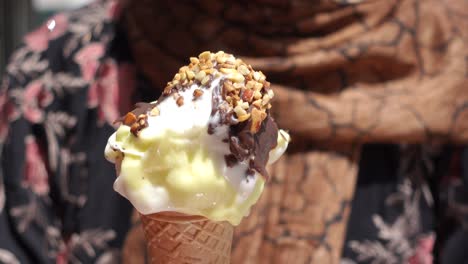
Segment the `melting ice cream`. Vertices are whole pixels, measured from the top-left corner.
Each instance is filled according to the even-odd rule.
[[[116,164],[118,176],[114,184],[114,189],[129,200],[141,214],[145,214],[172,211],[193,215],[201,215],[215,221],[228,221],[236,226],[249,212],[250,207],[257,201],[269,176],[265,166],[275,161],[285,152],[290,139],[286,132],[278,129],[269,112],[274,94],[264,75],[234,56],[223,52],[214,53],[204,52],[197,57],[190,58],[190,64],[181,68],[165,89],[161,97],[155,102],[137,104],[135,109],[118,120],[121,124],[117,131],[110,137],[105,152],[106,158]]]

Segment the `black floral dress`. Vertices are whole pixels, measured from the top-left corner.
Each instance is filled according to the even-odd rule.
[[[12,56],[1,86],[0,99],[0,144],[1,148],[0,185],[0,263],[117,263],[123,241],[130,224],[131,205],[113,191],[112,186],[115,177],[114,166],[104,159],[103,152],[108,137],[115,130],[111,123],[123,112],[129,110],[134,100],[144,100],[133,93],[136,87],[135,70],[131,60],[121,55],[126,53],[115,50],[126,46],[116,46],[115,43],[125,43],[115,34],[116,30],[112,16],[118,11],[114,2],[94,4],[81,10],[59,14],[49,19],[47,23],[25,37],[24,43]]]

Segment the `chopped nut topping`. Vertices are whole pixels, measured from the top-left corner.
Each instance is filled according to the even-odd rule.
[[[174,87],[170,81],[165,88],[163,92],[164,95],[167,95],[171,93],[173,87]]]
[[[270,96],[269,98],[268,94],[265,94],[263,97],[262,101],[262,105],[264,106],[268,104],[270,100]]]
[[[187,77],[186,72],[182,72],[180,75],[182,81],[184,81]]]
[[[252,101],[253,95],[254,94],[252,90],[245,90],[242,95],[242,97],[241,97],[243,101],[250,102]]]
[[[252,115],[252,122],[250,130],[253,134],[254,133],[258,132],[261,126],[262,118],[261,120],[262,115],[261,114],[261,110],[257,109],[258,108],[253,108],[251,113]]]
[[[254,72],[253,75],[254,80],[259,81],[260,77],[260,73],[258,72]]]
[[[235,64],[235,60],[236,60],[234,56],[228,56],[226,62],[226,63]]]
[[[248,119],[251,115],[250,113],[246,113],[246,114],[239,116],[238,119],[239,122],[242,122]]]
[[[135,135],[136,136],[138,135],[139,129],[139,124],[135,122],[135,123],[132,124],[130,129],[131,133]]]
[[[159,109],[156,107],[155,107],[150,111],[150,115],[153,116],[158,116],[160,113]]]
[[[246,110],[249,108],[249,103],[247,102],[243,102],[240,104],[243,109]]]
[[[225,63],[221,65],[223,67],[221,68],[234,69],[236,66],[234,64]]]
[[[255,83],[254,89],[257,91],[259,91],[263,88],[263,84],[261,83],[257,83],[259,82]]]
[[[255,92],[254,90],[253,97],[255,100],[263,98],[262,97],[262,96],[261,92],[256,90]]]
[[[219,51],[214,55],[217,56],[227,56],[224,51]]]
[[[253,89],[255,86],[256,82],[251,80],[252,81],[248,81],[245,86],[247,90],[248,89]]]
[[[176,101],[176,103],[179,107],[183,105],[184,103],[184,97],[183,96],[179,96]]]
[[[264,74],[260,71],[259,74],[260,72],[260,76],[258,81],[262,82],[265,81],[266,78]]]
[[[237,121],[242,122],[252,119],[252,124],[251,131],[256,132],[260,128],[262,121],[267,117],[267,110],[271,108],[271,100],[274,96],[273,92],[270,88],[270,83],[266,81],[265,75],[260,71],[254,71],[251,65],[246,64],[240,59],[236,59],[233,55],[220,51],[216,53],[206,51],[201,53],[198,57],[191,57],[189,65],[181,67],[171,82],[168,83],[164,91],[165,95],[174,95],[176,100],[177,105],[182,106],[184,98],[178,94],[180,89],[185,89],[194,83],[204,86],[193,91],[193,101],[203,95],[203,89],[209,86],[212,80],[219,77],[222,78],[222,97],[228,103],[222,106],[224,112],[233,114]],[[159,110],[152,110],[150,115],[157,115]]]
[[[204,85],[208,83],[210,79],[210,76],[208,75],[206,75],[201,82],[202,85]]]
[[[190,62],[193,64],[199,64],[199,59],[195,57],[190,57]]]
[[[129,126],[134,123],[135,123],[137,119],[135,115],[131,112],[130,112],[126,114],[123,120],[123,124]]]
[[[240,106],[242,105],[237,105],[234,109],[235,114],[236,112],[237,117],[239,117],[248,113]]]
[[[204,69],[206,70],[202,70],[208,75],[212,75],[211,74],[215,73],[215,70],[213,69]]]
[[[270,99],[272,99],[274,96],[273,90],[268,90],[267,94]]]
[[[230,68],[222,68],[219,70],[223,73],[228,74],[232,74],[237,73],[237,70]]]
[[[237,69],[239,73],[241,73],[243,75],[248,75],[250,72],[248,68],[244,65],[240,65]]]
[[[226,92],[231,92],[235,90],[235,85],[234,87],[231,81],[225,81],[224,84],[224,88]]]
[[[195,77],[197,80],[201,82],[205,77],[206,75],[207,74],[203,71],[201,71],[197,73]]]
[[[193,93],[194,99],[196,99],[203,95],[204,91],[203,93],[203,90],[199,89],[195,89]]]
[[[245,79],[243,75],[238,72],[234,72],[236,73],[233,73],[229,75],[228,76],[229,79],[237,83],[245,82],[244,81]]]
[[[138,136],[139,131],[140,131],[148,126],[147,117],[147,115],[146,114],[143,114],[139,115],[137,120],[130,126],[130,132],[136,136]]]
[[[193,71],[189,70],[186,71],[187,77],[190,81],[191,80],[194,79],[195,75],[195,73]]]
[[[262,101],[263,100],[259,99],[255,101],[251,104],[254,106],[259,109],[262,107]]]
[[[227,55],[226,57],[224,53],[221,53],[223,54],[217,53],[216,61],[221,64],[225,63],[227,60]]]
[[[202,60],[207,61],[211,59],[211,52],[207,51],[204,52],[199,55],[199,59]]]

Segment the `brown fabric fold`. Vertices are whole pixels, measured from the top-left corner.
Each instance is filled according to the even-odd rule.
[[[468,3],[461,0],[399,0],[365,1],[356,5],[338,1],[237,1],[229,2],[204,0],[195,2],[163,1],[143,1],[129,5],[125,18],[137,62],[157,87],[163,88],[165,83],[188,58],[204,50],[222,50],[241,56],[257,70],[263,71],[275,88],[274,114],[279,126],[290,131],[293,139],[289,153],[270,169],[272,177],[260,201],[251,214],[235,231],[232,259],[232,263],[289,263],[293,255],[294,263],[339,263],[357,173],[360,147],[365,142],[422,143],[466,142],[468,135],[466,127],[468,119],[467,67]]]

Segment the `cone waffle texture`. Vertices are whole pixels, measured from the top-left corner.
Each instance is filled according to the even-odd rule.
[[[142,215],[141,218],[147,241],[147,245],[149,258],[151,264],[164,263],[213,263],[220,264],[229,263],[231,249],[233,230],[233,226],[227,222],[214,222],[202,217],[196,216],[189,216],[178,214],[170,214],[160,213],[151,215]]]

